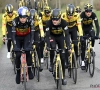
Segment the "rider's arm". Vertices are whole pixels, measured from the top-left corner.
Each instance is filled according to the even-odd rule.
[[[49,41],[50,33],[50,22],[49,20],[46,24],[46,31],[45,29],[46,33],[46,39],[47,47],[51,48],[50,47],[50,39]]]
[[[96,35],[99,36],[99,24],[98,19],[95,13],[94,14],[94,21],[96,28]]]
[[[5,14],[3,14],[2,19],[2,34],[4,38],[6,34],[6,18]]]
[[[62,13],[61,18],[65,20],[66,16],[65,17],[65,13]]]
[[[70,39],[68,26],[66,21],[64,20],[62,24],[63,24],[63,28],[65,33],[65,40],[67,48],[70,49]]]
[[[44,37],[44,33],[42,21],[40,17],[39,17],[38,21],[39,19],[38,23],[39,21],[39,25],[40,33],[41,37]]]
[[[40,17],[42,18],[42,13],[40,11],[39,16]]]
[[[79,15],[77,19],[77,23],[78,31],[80,36],[83,36],[83,32],[82,28],[81,19]]]

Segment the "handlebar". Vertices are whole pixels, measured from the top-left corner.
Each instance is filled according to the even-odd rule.
[[[95,37],[97,36],[92,37],[88,36],[83,36],[84,39],[88,39],[91,38],[96,39],[100,39],[100,38]]]
[[[16,52],[20,52],[25,53],[25,51],[28,51],[24,49],[22,49],[17,51],[13,50],[11,51]],[[32,50],[29,50],[30,51],[34,51],[34,49],[30,49]]]

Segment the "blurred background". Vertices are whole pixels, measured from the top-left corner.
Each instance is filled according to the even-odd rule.
[[[70,3],[75,5],[76,7],[77,5],[81,6],[82,9],[84,6],[84,4],[89,3],[91,3],[94,7],[95,10],[100,10],[100,0],[48,0],[49,4],[49,6],[51,6],[53,8],[57,7],[60,8],[65,9],[67,4],[69,4]],[[3,0],[5,1],[1,0],[0,1],[0,12],[2,12],[6,4],[12,4],[16,10],[18,8],[18,4],[19,0]],[[32,4],[33,6],[34,4],[34,0],[31,0]]]

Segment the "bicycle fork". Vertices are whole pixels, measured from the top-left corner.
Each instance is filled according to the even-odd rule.
[[[57,55],[56,62],[55,66],[56,64],[55,69],[56,67],[55,71],[56,69],[56,80],[60,79],[59,78],[58,75],[58,62],[59,62],[61,67],[59,69],[61,69],[62,77],[63,80],[63,74],[61,61],[59,55]]]

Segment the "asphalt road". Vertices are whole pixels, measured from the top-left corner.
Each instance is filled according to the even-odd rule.
[[[67,69],[66,71],[67,85],[62,87],[63,90],[100,90],[100,60],[99,61],[100,57],[100,44],[99,46],[98,41],[96,41],[95,49],[96,55],[95,59],[96,63],[95,63],[96,65],[94,77],[92,79],[89,75],[89,72],[85,73],[87,72],[83,71],[79,68],[78,70],[78,74],[77,78],[78,76],[77,82],[78,83],[74,84],[72,78],[69,78],[68,76]],[[14,73],[12,64],[10,60],[6,58],[7,50],[6,45],[4,45],[3,48],[0,49],[0,90],[23,90],[23,88],[22,84],[18,85],[15,82],[15,75]],[[40,73],[41,77],[40,78],[40,82],[37,82],[36,78],[35,78],[27,83],[27,86],[28,90],[56,90],[56,86],[52,75],[44,66],[44,68],[43,72]],[[98,87],[95,87],[95,85],[99,85]],[[91,86],[92,85],[94,86]]]

